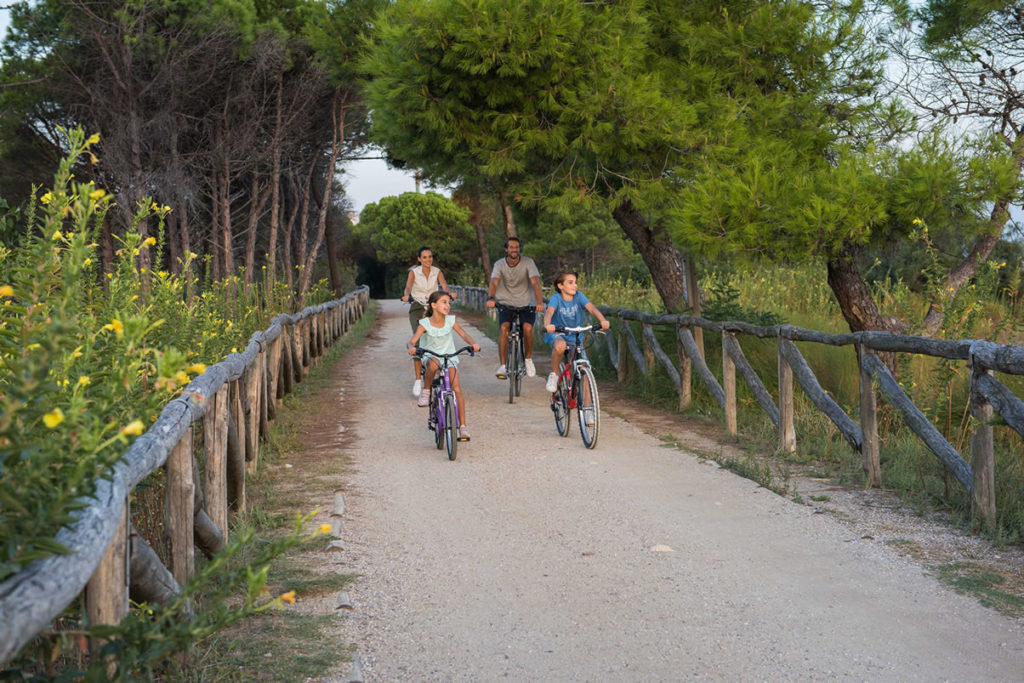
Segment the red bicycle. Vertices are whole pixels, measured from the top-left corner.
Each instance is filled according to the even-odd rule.
[[[587,325],[589,326],[568,328],[555,327],[555,333],[570,333],[575,335],[574,342],[570,343],[563,360],[559,365],[557,390],[551,395],[551,406],[559,435],[566,437],[570,430],[570,412],[576,408],[583,443],[589,449],[593,449],[597,443],[600,425],[599,399],[597,386],[590,363],[583,347],[583,334],[588,331],[601,332],[601,325]]]

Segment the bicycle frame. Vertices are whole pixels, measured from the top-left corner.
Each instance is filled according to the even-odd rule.
[[[551,396],[551,408],[555,416],[556,428],[561,436],[567,436],[570,428],[569,416],[572,410],[576,410],[580,425],[581,437],[585,446],[592,449],[596,446],[599,430],[600,419],[599,400],[595,379],[583,345],[583,333],[589,331],[601,331],[600,325],[571,328],[555,327],[555,333],[573,333],[575,337],[570,348],[566,349],[559,371],[557,387]]]
[[[513,403],[515,397],[520,395],[522,379],[526,375],[525,364],[525,353],[523,324],[520,317],[521,313],[531,311],[533,307],[512,307],[498,304],[499,309],[511,311],[513,315],[508,336],[507,342],[505,363],[509,382],[509,403]]]
[[[435,444],[438,449],[442,449],[442,443],[446,446],[449,459],[453,461],[456,457],[458,440],[457,436],[459,413],[458,399],[451,383],[450,370],[453,366],[449,362],[451,358],[466,352],[475,356],[471,346],[466,346],[451,354],[440,354],[418,349],[415,354],[422,359],[425,354],[439,361],[440,366],[429,388],[430,396],[428,419],[428,428],[435,433]],[[423,359],[423,373],[430,359]]]

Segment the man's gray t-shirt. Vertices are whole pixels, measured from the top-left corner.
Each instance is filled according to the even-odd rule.
[[[495,302],[511,307],[524,307],[537,304],[534,300],[534,290],[530,281],[531,277],[540,277],[539,271],[534,261],[528,257],[520,257],[519,262],[514,266],[509,266],[505,258],[496,261],[492,269],[491,279],[497,279],[498,283],[495,292]]]

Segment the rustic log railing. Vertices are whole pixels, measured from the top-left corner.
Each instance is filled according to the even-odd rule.
[[[370,290],[364,286],[335,301],[307,308],[295,315],[277,315],[265,331],[253,334],[244,352],[231,354],[194,379],[181,395],[168,403],[151,427],[135,441],[115,467],[110,478],[99,481],[95,495],[77,515],[78,523],[60,530],[56,538],[72,552],[39,560],[0,584],[0,664],[6,663],[84,590],[88,625],[118,623],[128,612],[129,596],[136,601],[163,602],[180,591],[180,586],[193,573],[195,548],[214,555],[227,541],[229,508],[239,512],[245,508],[245,475],[258,467],[258,443],[276,414],[276,402],[292,391],[335,339],[347,333],[365,312]],[[131,527],[128,500],[134,487],[163,465],[166,469],[166,511],[171,567],[164,567],[155,551]],[[201,425],[204,456],[203,482],[193,449],[195,424]]]
[[[735,321],[713,321],[697,316],[646,313],[600,305],[601,312],[614,324],[613,333],[605,336],[609,358],[620,382],[630,375],[630,364],[645,377],[660,365],[678,391],[681,409],[692,403],[691,378],[694,370],[723,412],[727,433],[736,434],[736,375],[739,371],[758,403],[778,429],[779,450],[792,453],[796,448],[793,380],[798,383],[814,406],[829,418],[853,449],[860,453],[868,486],[881,487],[876,399],[879,392],[896,409],[910,429],[938,457],[970,495],[973,510],[985,524],[995,521],[993,417],[997,412],[1008,425],[1024,438],[1024,402],[994,376],[994,372],[1024,376],[1024,347],[997,344],[982,340],[944,340],[874,331],[834,335],[789,325],[761,326]],[[913,403],[879,357],[877,353],[911,353],[967,362],[970,369],[970,409],[974,420],[971,463],[967,462]],[[857,354],[859,370],[859,424],[824,390],[794,342],[806,342],[836,346],[852,346]],[[743,353],[738,339],[740,335],[777,339],[778,396],[774,400]],[[722,336],[722,382],[718,381],[700,353],[693,331],[707,330]],[[660,346],[653,331],[656,326],[674,327],[679,367]],[[482,308],[487,292],[480,288],[459,288],[459,304],[472,308]],[[640,343],[629,323],[640,324]]]

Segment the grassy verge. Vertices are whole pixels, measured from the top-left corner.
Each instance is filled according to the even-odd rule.
[[[304,542],[272,563],[267,576],[271,595],[294,590],[300,599],[296,607],[264,612],[214,635],[196,647],[181,677],[193,681],[304,680],[324,676],[351,658],[351,653],[331,639],[330,632],[341,616],[333,608],[326,613],[309,613],[298,606],[329,600],[356,578],[349,574],[318,570],[331,539],[323,535]],[[338,340],[279,408],[266,442],[260,444],[260,469],[247,482],[247,511],[232,519],[233,533],[252,528],[256,533],[253,543],[234,561],[241,568],[262,544],[292,529],[296,512],[310,506],[307,497],[292,487],[296,471],[284,463],[304,447],[301,419],[310,415],[311,406],[330,385],[332,367],[350,350],[362,344],[377,319],[378,305],[372,301],[364,316],[345,337]],[[316,476],[343,473],[344,458],[334,458],[328,472],[317,466]]]

